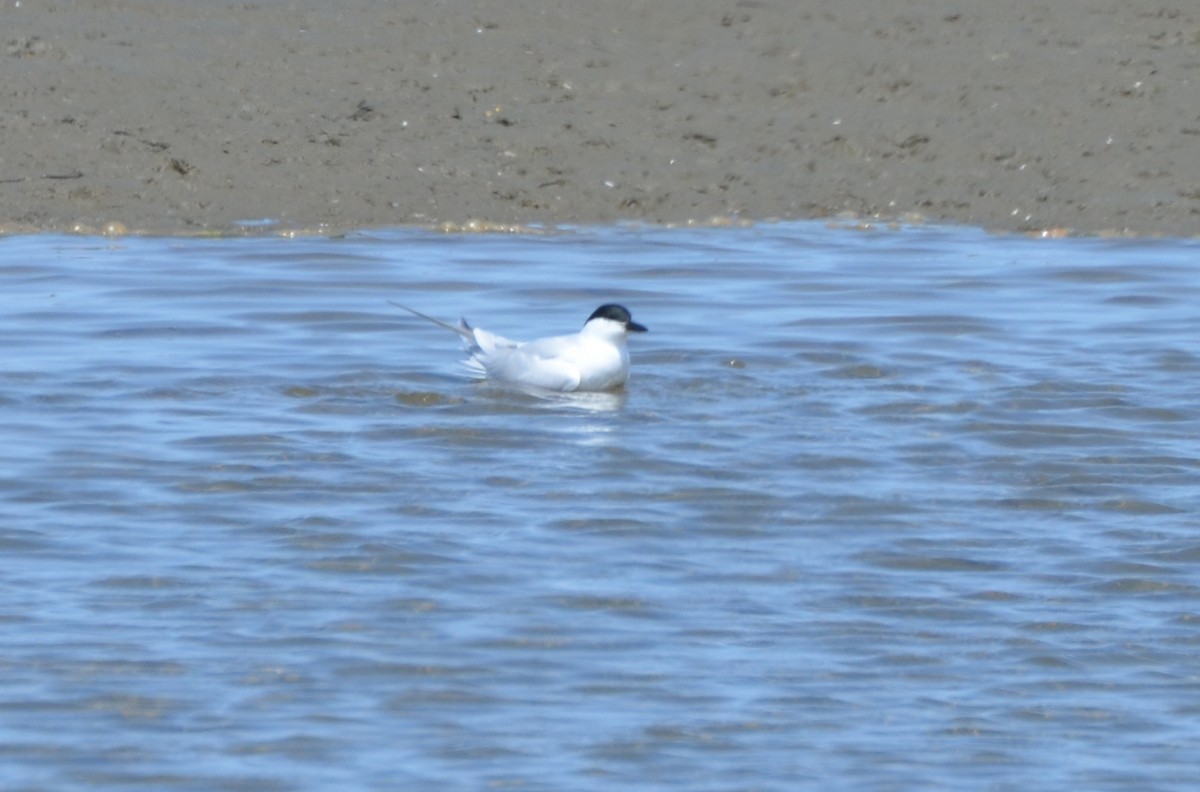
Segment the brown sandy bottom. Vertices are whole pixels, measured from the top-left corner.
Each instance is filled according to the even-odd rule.
[[[520,230],[536,224],[689,223],[835,217],[964,223],[1001,231],[1195,236],[1200,229],[1200,13],[1155,3],[1070,0],[1048,4],[873,2],[595,2],[558,8],[540,2],[392,4],[269,0],[231,4],[177,0],[18,2],[1,8],[0,226],[5,232],[64,231],[168,234],[314,232],[416,224],[452,230]],[[236,225],[264,218],[272,226]]]

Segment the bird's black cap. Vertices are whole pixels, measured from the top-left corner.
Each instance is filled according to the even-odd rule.
[[[588,321],[598,318],[603,318],[622,323],[628,332],[647,332],[647,327],[633,321],[630,312],[623,306],[616,304],[604,304],[598,308],[589,316]]]

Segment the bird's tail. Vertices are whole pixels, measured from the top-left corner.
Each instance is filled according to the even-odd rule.
[[[388,300],[389,304],[396,306],[418,317],[454,332],[463,338],[469,347],[476,345],[473,329],[464,318],[460,318],[459,323],[455,325],[428,315],[399,303]]]

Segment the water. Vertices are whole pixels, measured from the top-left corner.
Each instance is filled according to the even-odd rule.
[[[942,227],[866,232],[801,224],[725,230],[599,230],[541,236],[448,236],[412,231],[322,239],[120,239],[25,237],[0,239],[0,789],[740,789],[1193,789],[1200,780],[1200,563],[1199,244],[1179,241],[1031,240]],[[389,307],[388,298],[519,338],[571,331],[602,301],[622,301],[651,332],[632,339],[633,377],[625,394],[542,399],[465,380],[455,337]]]

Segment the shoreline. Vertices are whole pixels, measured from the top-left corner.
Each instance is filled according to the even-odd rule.
[[[399,223],[388,225],[355,225],[338,228],[288,226],[259,222],[247,225],[235,222],[228,227],[183,230],[171,229],[130,229],[118,220],[100,228],[78,224],[70,228],[48,228],[0,224],[0,238],[56,235],[109,238],[176,238],[243,239],[266,238],[294,239],[320,237],[331,238],[356,234],[414,231],[450,235],[526,235],[541,236],[580,233],[599,230],[657,231],[686,229],[705,230],[752,228],[783,224],[821,223],[827,228],[863,232],[880,232],[922,228],[956,228],[977,230],[994,237],[1014,237],[1044,239],[1082,238],[1109,239],[1192,239],[1200,236],[1184,237],[1165,234],[1141,234],[1128,230],[1082,231],[1068,228],[1014,229],[991,228],[945,220],[931,220],[923,218],[862,218],[850,213],[834,217],[753,219],[713,217],[706,220],[675,222],[654,222],[620,219],[605,223],[544,224],[502,223],[484,220],[471,220],[461,223],[446,221],[437,224],[419,223]]]
[[[937,9],[922,0],[783,3],[697,1],[682,18],[677,7],[601,0],[559,15],[530,0],[503,5],[428,2],[400,9],[354,0],[332,7],[310,0],[264,0],[230,7],[211,3],[83,0],[69,5],[10,1],[0,10],[6,115],[0,123],[0,234],[52,232],[169,235],[337,234],[355,230],[409,227],[467,231],[624,223],[669,226],[809,220],[885,225],[910,221],[1033,235],[1200,237],[1200,14],[1146,4],[1066,0],[1050,8],[1010,9],[975,0]],[[254,218],[272,218],[272,226],[238,225]]]

